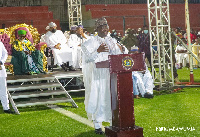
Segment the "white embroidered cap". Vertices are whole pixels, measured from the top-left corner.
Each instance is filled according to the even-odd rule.
[[[49,27],[57,27],[57,26],[54,22],[50,22],[49,25]]]

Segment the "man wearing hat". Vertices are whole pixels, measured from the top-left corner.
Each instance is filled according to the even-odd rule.
[[[32,44],[26,37],[26,35],[27,31],[23,30],[18,30],[18,39],[15,40],[12,44],[13,49],[12,54],[12,58],[11,62],[13,65],[14,74],[17,75],[30,74],[44,72],[43,69],[43,60],[42,62],[43,55],[40,51],[36,50],[34,46]]]
[[[76,28],[76,32],[75,34],[71,34],[69,38],[67,43],[70,48],[72,48],[73,52],[72,55],[73,65],[72,65],[75,69],[82,68],[82,57],[81,44],[88,40],[89,38],[89,36],[85,35],[83,31],[83,27],[82,25],[78,25]]]
[[[1,103],[3,107],[4,112],[6,113],[10,113],[10,114],[14,113],[14,112],[10,110],[8,96],[7,92],[7,88],[6,77],[7,77],[6,70],[4,64],[8,56],[7,50],[5,48],[3,43],[1,41],[0,44],[0,97]]]
[[[153,98],[153,87],[154,89],[153,79],[149,70],[148,69],[147,64],[146,66],[146,70],[142,71],[143,72],[137,71],[133,71],[132,73],[133,87],[133,91],[135,98],[139,99],[140,97],[139,98],[139,93],[140,93],[142,97],[149,98]],[[137,46],[131,47],[131,50],[129,52],[129,54],[134,54],[139,53],[138,50],[139,50]]]
[[[54,58],[54,65],[57,65],[62,66],[68,62],[69,62],[69,66],[73,65],[72,64],[72,49],[69,48],[66,43],[67,43],[67,40],[65,36],[61,30],[57,30],[57,26],[54,22],[50,22],[49,25],[49,30],[45,35],[45,42],[47,43],[48,47],[50,47],[52,49]]]
[[[96,21],[95,26],[96,32],[97,30],[98,35],[92,37],[87,41],[81,45],[81,46],[83,53],[83,67],[82,69],[84,77],[85,93],[85,109],[90,120],[93,120],[96,135],[97,134],[103,134],[102,127],[102,123],[103,121],[107,122],[111,122],[112,117],[111,106],[110,85],[110,76],[109,69],[107,68],[96,68],[96,67],[95,63],[108,60],[108,55],[121,54],[122,52],[122,48],[116,44],[116,40],[115,40],[110,36],[108,35],[109,29],[109,27],[105,18],[101,18],[97,20]]]
[[[70,30],[70,34],[75,34],[76,32],[77,25],[72,25],[74,26],[71,26]]]

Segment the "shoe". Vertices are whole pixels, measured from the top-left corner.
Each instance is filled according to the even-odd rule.
[[[105,134],[104,133],[100,127],[99,129],[95,129],[95,133],[101,135]]]
[[[9,109],[8,110],[4,110],[5,113],[11,114],[15,114],[15,112]]]
[[[76,71],[76,69],[74,67],[70,66],[69,69],[71,71]]]
[[[139,95],[134,95],[134,98],[139,99],[140,99]]]
[[[62,69],[66,71],[68,71],[68,68],[66,63],[65,63],[61,65]]]
[[[65,65],[63,64],[62,63],[61,68],[65,70]]]
[[[154,97],[153,94],[147,93],[145,93],[144,96],[144,98],[153,98]]]

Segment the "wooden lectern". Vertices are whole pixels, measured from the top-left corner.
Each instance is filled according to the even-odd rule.
[[[127,54],[113,55],[109,55],[109,60],[107,61],[100,62],[96,63],[96,67],[99,68],[109,68],[110,70],[111,101],[112,115],[112,126],[106,127],[105,128],[105,133],[107,137],[143,137],[143,128],[135,125],[134,110],[133,89],[132,75],[132,71],[141,71],[145,69],[146,68],[145,63],[145,57],[144,53],[138,53],[134,54]]]

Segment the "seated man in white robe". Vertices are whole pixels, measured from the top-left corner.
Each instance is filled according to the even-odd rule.
[[[143,72],[139,71],[133,71],[132,74],[133,86],[133,90],[135,98],[139,99],[140,97],[139,98],[139,93],[140,93],[142,97],[147,98],[153,98],[153,87],[154,89],[153,79],[149,70],[148,69],[147,64],[146,66],[146,70],[142,71]],[[132,54],[138,53],[138,47],[132,47],[129,53]]]
[[[70,69],[72,69],[73,71],[72,64],[72,49],[68,47],[66,43],[68,41],[61,30],[57,30],[57,25],[55,23],[51,22],[50,24],[49,22],[49,30],[45,35],[45,41],[50,48],[52,49],[54,58],[54,65],[57,65],[63,67],[65,70],[67,66],[67,62],[69,62]]]
[[[109,30],[108,26],[107,21],[105,18],[101,18],[97,20],[95,24],[98,35],[94,36],[91,36],[91,37],[88,41],[84,42],[81,46],[83,53],[83,66],[82,70],[84,78],[85,92],[85,109],[90,120],[93,120],[96,135],[97,134],[103,134],[102,127],[102,123],[103,121],[107,122],[111,122],[112,118],[111,104],[110,85],[110,75],[109,68],[96,68],[96,67],[95,63],[108,60],[108,55],[121,54],[122,52],[122,48],[116,44],[116,40],[115,40],[111,37],[107,35]]]
[[[69,38],[67,43],[70,48],[72,48],[72,59],[73,63],[72,66],[76,69],[81,69],[82,67],[82,57],[81,44],[88,40],[89,38],[89,36],[85,35],[83,31],[83,27],[82,25],[78,25],[76,28],[76,32],[75,34],[71,34]]]
[[[186,48],[184,47],[180,44],[178,44],[175,51],[176,52],[176,56],[175,54],[177,64],[178,65],[177,68],[178,70],[180,68],[181,69],[184,65],[185,67],[184,62],[185,64],[184,59],[186,62],[186,66],[189,67],[189,58]]]

